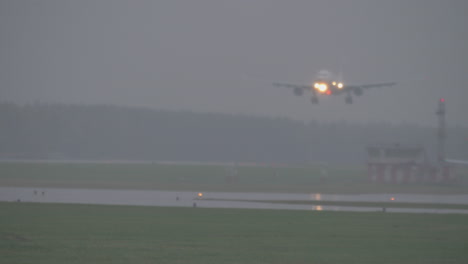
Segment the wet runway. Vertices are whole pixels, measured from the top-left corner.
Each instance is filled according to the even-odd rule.
[[[331,194],[301,194],[279,193],[247,193],[225,192],[204,192],[200,199],[199,192],[175,191],[139,190],[80,189],[52,188],[28,188],[0,187],[0,201],[14,201],[48,203],[92,204],[113,205],[163,206],[178,207],[231,208],[270,209],[295,210],[338,211],[371,212],[382,211],[381,207],[335,206],[275,203],[234,201],[218,201],[209,199],[254,200],[323,201],[368,202],[387,202],[393,199],[398,202],[419,203],[464,204],[468,204],[468,195],[446,195],[376,194],[347,195]],[[447,213],[468,214],[468,209],[434,209],[394,208],[387,208],[385,212],[426,213]]]

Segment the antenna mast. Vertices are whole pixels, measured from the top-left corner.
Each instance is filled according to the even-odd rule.
[[[438,117],[438,131],[437,152],[437,157],[439,162],[441,163],[445,162],[445,143],[446,135],[445,108],[445,100],[446,99],[442,98],[439,101],[438,108],[436,112],[436,114]]]

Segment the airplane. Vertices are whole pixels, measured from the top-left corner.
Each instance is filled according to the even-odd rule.
[[[336,77],[330,72],[326,70],[320,70],[317,75],[315,82],[311,85],[301,85],[281,83],[273,83],[273,85],[277,87],[281,87],[292,88],[295,95],[298,96],[303,96],[304,91],[308,91],[312,92],[311,103],[316,104],[318,103],[318,95],[333,95],[346,94],[345,101],[348,105],[353,103],[352,93],[357,96],[361,96],[364,90],[369,88],[394,86],[397,82],[378,83],[374,84],[354,85],[349,85],[343,83],[340,76]]]

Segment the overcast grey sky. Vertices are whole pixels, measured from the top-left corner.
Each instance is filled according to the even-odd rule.
[[[124,1],[120,0],[74,1],[57,0],[15,1],[0,0],[0,101],[34,102],[110,103],[120,105],[141,106],[162,109],[251,114],[259,116],[286,117],[301,120],[412,123],[436,125],[434,112],[439,98],[443,96],[447,100],[448,124],[468,126],[468,15],[468,2],[463,0],[394,0],[390,1],[366,0],[269,1],[251,0]],[[358,84],[372,82],[399,81],[399,86],[368,90],[351,105],[345,105],[343,96],[321,98],[320,105],[311,105],[309,96],[295,97],[290,90],[271,86],[271,82],[310,83],[318,70],[325,69],[337,71],[341,68],[343,72],[345,83]]]

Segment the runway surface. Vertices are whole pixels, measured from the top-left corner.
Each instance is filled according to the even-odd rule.
[[[340,211],[371,212],[382,211],[382,207],[368,207],[316,205],[258,202],[238,201],[243,200],[309,201],[362,202],[388,202],[392,199],[400,203],[409,203],[468,204],[468,195],[423,195],[401,194],[371,194],[351,195],[329,194],[251,193],[227,192],[202,192],[141,190],[80,189],[52,188],[30,188],[0,187],[0,201],[19,202],[58,203],[81,204],[124,205],[147,206],[190,207],[215,208],[238,208],[261,209],[299,210],[328,211]],[[392,208],[385,208],[386,212],[425,213],[447,213],[468,214],[468,210],[464,209]],[[216,200],[217,199],[237,200],[236,201]]]

